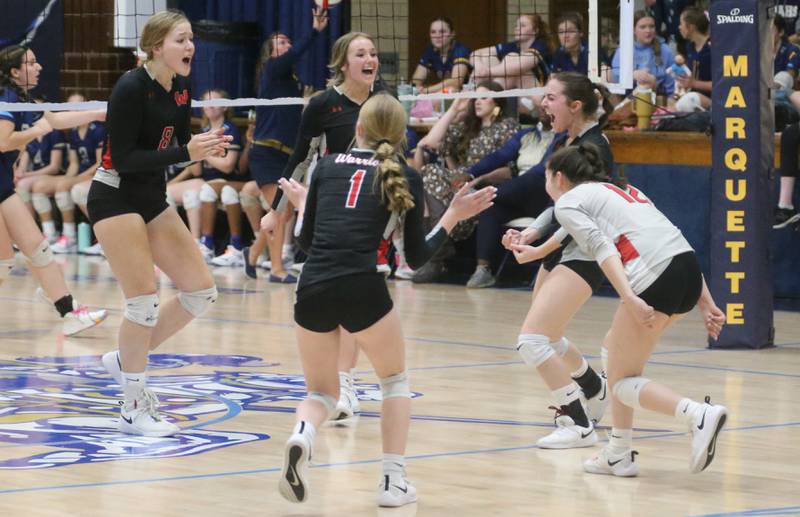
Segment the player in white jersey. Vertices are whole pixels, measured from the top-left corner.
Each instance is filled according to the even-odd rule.
[[[635,451],[631,450],[633,409],[647,409],[674,416],[686,424],[692,437],[690,472],[700,472],[713,461],[717,436],[726,421],[727,409],[723,406],[696,402],[677,394],[669,388],[641,376],[644,367],[663,331],[698,304],[710,336],[717,338],[726,318],[714,302],[705,284],[694,252],[679,230],[637,189],[605,176],[596,147],[589,144],[561,149],[551,157],[546,174],[546,189],[555,202],[555,214],[563,229],[572,236],[580,250],[595,259],[622,299],[605,340],[609,352],[608,381],[613,395],[612,404],[613,425],[609,444],[598,454],[584,463],[584,470],[591,473],[630,476],[638,475],[638,467],[634,462]],[[526,246],[514,245],[515,254],[524,256],[533,249]]]

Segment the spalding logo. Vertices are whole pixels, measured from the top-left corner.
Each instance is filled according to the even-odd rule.
[[[733,8],[728,15],[717,15],[716,19],[718,25],[726,24],[730,24],[737,23],[754,24],[754,14],[749,14],[741,15],[741,8]]]

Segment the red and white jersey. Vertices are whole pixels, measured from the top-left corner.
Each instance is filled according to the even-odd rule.
[[[561,196],[555,206],[555,215],[562,228],[572,235],[579,248],[600,264],[612,255],[619,255],[634,293],[639,294],[649,287],[669,265],[671,257],[693,250],[678,228],[669,221],[642,192],[630,185],[624,190],[610,183],[588,182],[576,186]]]

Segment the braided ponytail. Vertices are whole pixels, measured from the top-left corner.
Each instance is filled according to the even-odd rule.
[[[376,169],[374,189],[380,192],[381,200],[391,212],[405,212],[414,207],[414,200],[405,176],[404,168],[398,159],[397,148],[405,141],[405,132],[406,114],[400,102],[388,94],[377,94],[365,102],[360,111],[359,122],[364,132],[364,141],[367,146],[377,152],[375,158],[380,162]]]
[[[590,143],[582,143],[577,146],[569,146],[556,151],[550,158],[546,168],[553,172],[559,171],[574,185],[587,182],[601,182],[610,183],[624,189],[628,184],[624,179],[611,177],[606,169],[598,147]]]

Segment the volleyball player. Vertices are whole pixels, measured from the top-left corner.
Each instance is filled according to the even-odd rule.
[[[423,191],[421,177],[398,157],[404,139],[406,114],[399,102],[388,94],[374,96],[363,104],[356,126],[356,147],[348,153],[327,156],[317,164],[305,201],[302,195],[305,191],[299,184],[282,179],[281,184],[299,208],[305,205],[300,245],[309,255],[299,280],[295,308],[296,333],[308,394],[297,408],[295,429],[286,444],[285,461],[279,484],[280,493],[291,502],[304,502],[308,496],[307,466],[312,453],[316,430],[335,410],[340,387],[337,372],[340,327],[352,332],[370,360],[380,380],[382,399],[383,472],[378,492],[378,505],[395,507],[416,501],[416,489],[406,480],[404,456],[410,420],[410,393],[402,331],[382,274],[375,270],[375,250],[381,238],[391,231],[396,218],[402,221],[407,259],[412,267],[419,267],[437,250],[457,222],[474,215],[491,205],[495,190],[492,186],[468,195],[468,187],[462,188],[428,238],[423,231]]]
[[[66,285],[62,271],[53,260],[53,253],[48,241],[39,230],[32,216],[19,196],[14,191],[14,166],[20,150],[33,140],[49,133],[55,129],[64,129],[104,118],[104,113],[95,111],[50,113],[46,112],[37,120],[32,112],[14,112],[0,111],[0,222],[4,227],[0,232],[0,284],[9,275],[14,263],[12,240],[28,259],[31,271],[43,288],[46,296],[52,302],[63,320],[62,334],[70,336],[97,325],[105,319],[108,313],[104,310],[89,311],[87,307],[76,303]],[[13,45],[0,49],[0,101],[13,103],[29,100],[27,92],[36,86],[42,68],[33,52],[25,47]]]
[[[229,137],[224,136],[222,128],[190,136],[191,100],[188,77],[194,52],[190,22],[180,11],[168,10],[152,15],[143,28],[140,45],[148,58],[142,66],[123,75],[113,89],[108,105],[107,137],[102,166],[98,169],[89,192],[88,209],[99,241],[125,296],[125,306],[119,332],[119,350],[103,355],[103,364],[122,386],[125,398],[120,411],[119,428],[121,432],[149,436],[174,435],[180,429],[160,415],[156,395],[147,388],[146,375],[148,353],[210,307],[217,299],[217,289],[194,240],[175,210],[166,203],[165,168],[169,165],[224,155]],[[169,277],[180,292],[160,305],[157,289],[154,264]]]
[[[563,229],[571,235],[581,250],[596,260],[622,300],[606,338],[609,386],[613,394],[612,405],[613,425],[609,444],[598,454],[584,463],[585,472],[621,476],[636,476],[638,471],[632,444],[633,410],[643,408],[676,417],[686,425],[693,440],[689,469],[693,473],[703,471],[714,458],[717,437],[727,418],[727,410],[724,406],[697,402],[679,395],[667,387],[641,376],[645,365],[660,337],[667,328],[698,304],[709,335],[717,339],[726,318],[714,302],[705,284],[694,251],[683,236],[643,193],[619,180],[609,178],[602,165],[597,148],[590,144],[558,150],[549,160],[546,176],[548,192],[555,201],[555,214]],[[516,255],[523,255],[530,251],[527,246],[513,245]]]
[[[312,139],[324,134],[328,153],[344,153],[351,147],[355,136],[355,126],[362,106],[366,100],[383,89],[382,82],[376,82],[379,69],[379,62],[373,37],[365,33],[351,32],[340,37],[333,46],[329,67],[333,75],[328,88],[322,93],[311,98],[303,112],[295,147],[283,172],[283,178],[289,178],[294,173],[295,169],[308,155]],[[339,366],[342,391],[335,418],[340,419],[348,418],[361,411],[351,372],[357,362],[358,350],[355,342],[346,331],[341,333],[342,338],[341,355]],[[282,232],[276,232],[278,213],[283,212],[282,193],[278,189],[272,204],[273,209],[264,216],[261,227],[268,233],[277,233],[280,237]],[[251,265],[256,257],[251,253]]]
[[[530,308],[520,331],[517,349],[524,361],[535,368],[547,385],[556,404],[555,430],[537,441],[538,447],[560,449],[593,446],[598,440],[593,424],[601,419],[609,401],[605,379],[594,371],[576,346],[565,338],[566,327],[575,315],[602,283],[603,274],[594,260],[580,251],[575,244],[565,242],[563,250],[557,251],[559,244],[550,249],[554,252],[545,259],[537,275]],[[552,74],[547,84],[542,106],[557,134],[546,155],[560,148],[590,142],[602,150],[603,167],[609,171],[614,164],[610,146],[602,131],[610,107],[605,90],[597,87],[584,75],[572,72]],[[516,198],[533,200],[546,196],[544,161],[519,178]],[[554,223],[549,208],[539,216],[532,228],[524,232],[508,231],[503,240],[507,248],[511,242],[526,244],[548,233],[545,228]],[[505,190],[501,185],[498,197],[500,201]],[[598,119],[599,108],[604,114]]]

